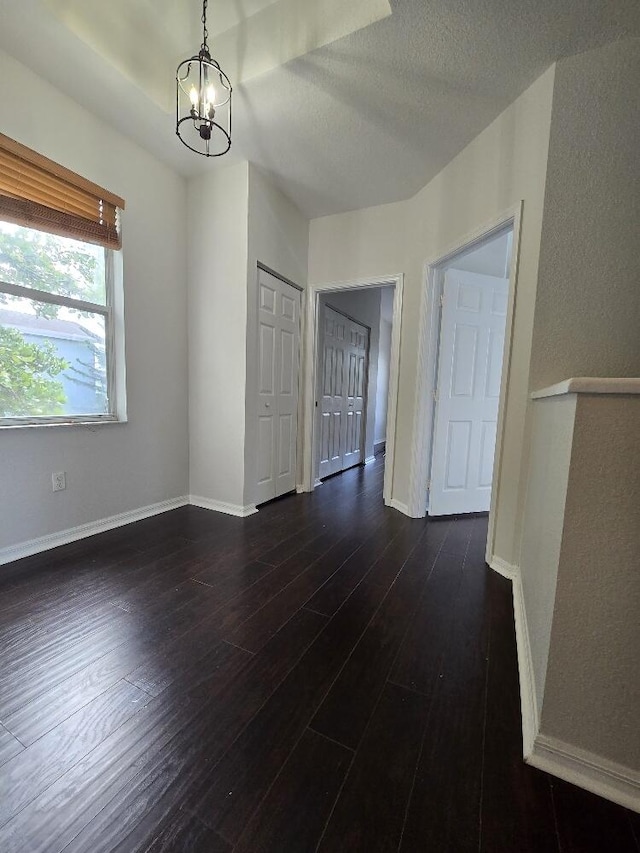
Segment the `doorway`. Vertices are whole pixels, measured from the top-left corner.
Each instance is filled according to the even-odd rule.
[[[417,400],[414,427],[414,464],[412,470],[409,509],[412,516],[489,511],[488,553],[493,548],[495,508],[499,489],[505,402],[508,384],[521,214],[520,204],[426,265],[420,324]],[[453,406],[484,397],[489,409],[470,416],[464,411],[455,411]],[[479,505],[453,503],[455,498],[463,495],[470,485],[475,486],[474,500],[482,498]],[[483,314],[494,322],[495,329],[474,320]],[[448,297],[450,317],[446,315]],[[448,503],[442,501],[446,491]]]
[[[348,315],[350,319],[359,320],[340,301],[340,296],[347,298],[350,293],[365,293],[373,289],[388,288],[392,290],[391,332],[385,368],[386,373],[384,390],[386,422],[385,440],[386,446],[383,498],[386,504],[394,507],[392,481],[395,441],[401,315],[402,305],[403,275],[398,275],[377,279],[371,279],[320,285],[310,285],[307,292],[307,300],[305,366],[304,449],[302,489],[311,492],[319,482],[319,441],[320,429],[318,413],[321,399],[318,395],[318,383],[321,376],[323,364],[323,347],[319,324],[324,302]],[[366,419],[372,421],[366,430],[364,462],[374,460],[376,406],[369,400]],[[378,305],[378,322],[379,324],[380,301]],[[406,507],[399,506],[404,512]]]
[[[511,227],[453,258],[438,270],[441,281],[440,319],[430,475],[428,486],[428,515],[435,516],[489,511],[490,504],[507,307],[512,230]]]
[[[317,475],[320,480],[361,463],[365,458],[365,425],[369,393],[371,328],[321,299],[318,323],[318,353],[316,402],[317,420]]]

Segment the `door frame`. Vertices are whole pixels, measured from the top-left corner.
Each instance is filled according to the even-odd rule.
[[[303,480],[299,491],[310,492],[315,488],[314,456],[316,425],[315,410],[317,371],[319,297],[321,293],[389,286],[394,286],[394,293],[388,399],[387,430],[387,440],[384,473],[383,499],[386,505],[393,506],[393,473],[394,469],[401,331],[404,273],[314,285],[309,284],[307,290],[304,354],[305,362],[303,370],[304,379],[303,460]]]
[[[416,395],[417,402],[414,419],[409,507],[411,517],[425,517],[427,510],[427,490],[432,457],[433,421],[435,413],[434,394],[437,383],[441,314],[440,296],[443,284],[443,268],[461,252],[478,246],[489,238],[511,226],[513,230],[507,311],[494,460],[486,553],[492,556],[495,536],[495,515],[500,485],[505,417],[505,406],[509,384],[512,348],[513,324],[516,300],[523,203],[522,201],[505,211],[451,246],[444,252],[425,263],[421,300]]]
[[[365,443],[366,435],[366,423],[368,411],[369,399],[368,389],[369,379],[371,334],[372,330],[370,326],[325,302],[323,308],[330,308],[333,312],[367,330],[366,366],[365,371],[365,384],[363,398],[364,402],[363,409],[364,413],[363,428],[361,432],[360,447],[363,463],[367,464]],[[318,365],[316,365],[316,380],[315,401],[320,399],[321,378],[322,370],[318,370]],[[318,431],[320,420],[320,409],[314,406],[316,421],[314,428],[314,439],[319,440]],[[324,333],[320,334],[320,324],[321,312],[319,309],[317,333],[319,346],[321,339],[324,343]],[[319,454],[320,447],[314,448],[313,470],[316,468],[316,450]],[[318,356],[324,360],[324,353],[320,354],[318,349]],[[317,466],[319,474],[319,462]],[[340,470],[349,470],[344,468]]]

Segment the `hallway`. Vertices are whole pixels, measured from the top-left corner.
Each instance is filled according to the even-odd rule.
[[[527,766],[522,761],[517,666],[510,583],[484,566],[486,519],[412,520],[382,505],[382,458],[329,480],[310,495],[288,496],[264,506],[256,516],[242,519],[186,507],[6,566],[0,591],[0,849],[4,851],[124,851],[224,853],[339,851],[575,853],[640,851],[640,817]]]

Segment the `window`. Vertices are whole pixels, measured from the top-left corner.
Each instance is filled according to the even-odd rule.
[[[8,426],[117,420],[122,413],[122,395],[117,395],[118,377],[124,367],[117,355],[123,351],[116,279],[120,268],[119,212],[125,201],[0,134],[0,426]]]

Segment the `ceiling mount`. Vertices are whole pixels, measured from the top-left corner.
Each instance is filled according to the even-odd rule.
[[[186,59],[179,64],[176,73],[176,133],[184,145],[196,153],[208,157],[222,156],[231,148],[231,101],[232,89],[230,81],[216,60],[212,58],[207,44],[208,34],[206,21],[208,0],[203,0],[202,20],[203,30],[203,40],[198,54]]]

